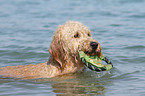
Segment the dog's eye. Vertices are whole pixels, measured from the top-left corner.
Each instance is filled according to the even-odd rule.
[[[77,32],[74,36],[74,38],[79,38],[79,34]]]
[[[88,33],[88,36],[91,37],[91,35],[92,34]]]

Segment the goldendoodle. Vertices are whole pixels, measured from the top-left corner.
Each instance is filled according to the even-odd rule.
[[[56,76],[61,75],[82,71],[84,68],[85,67],[82,61],[80,60],[79,55],[78,56],[79,51],[83,51],[87,54],[92,56],[93,55],[97,55],[98,57],[102,54],[101,51],[101,47],[99,43],[91,37],[91,31],[85,26],[82,23],[74,21],[68,21],[63,25],[59,25],[55,33],[51,44],[49,50],[50,56],[48,61],[44,63],[38,64],[32,64],[21,66],[23,65],[15,66],[9,66],[1,68],[0,69],[0,76],[16,78],[23,78],[27,79],[42,78],[48,78]]]

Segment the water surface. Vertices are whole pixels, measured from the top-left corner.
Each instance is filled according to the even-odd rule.
[[[28,0],[0,0],[0,63],[0,67],[31,64],[35,64],[44,62],[48,60],[49,54],[48,50],[54,33],[56,29],[59,24],[64,24],[68,20],[72,20],[79,21],[86,25],[92,30],[93,38],[100,42],[102,47],[102,51],[104,55],[108,57],[114,64],[114,68],[110,72],[106,72],[98,74],[89,70],[82,73],[70,74],[66,76],[61,77],[57,77],[49,79],[24,80],[20,80],[7,78],[0,78],[0,96],[20,96],[24,95],[33,96],[50,96],[61,95],[70,96],[74,95],[103,96],[145,96],[145,82],[145,40],[145,0],[84,0]]]

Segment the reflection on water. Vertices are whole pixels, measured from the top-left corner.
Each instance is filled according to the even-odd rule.
[[[80,95],[103,95],[105,92],[106,87],[104,87],[108,84],[105,80],[105,83],[104,80],[99,78],[98,76],[100,75],[101,76],[102,74],[98,73],[94,73],[89,71],[82,73],[69,74],[69,75],[60,76],[48,79],[40,79],[35,81],[38,82],[47,82],[52,83],[53,92],[56,93],[57,96],[61,96],[63,95],[67,96],[71,95],[69,96],[75,95],[73,96]],[[103,75],[106,74],[110,75],[107,73],[109,72],[104,72],[106,73],[103,73]],[[91,77],[90,78],[90,79],[87,78]],[[106,79],[106,76],[105,77]]]
[[[78,94],[83,95],[87,94],[89,95],[93,94],[100,95],[104,94],[105,90],[105,87],[102,85],[98,83],[85,83],[84,81],[84,83],[80,81],[72,82],[67,81],[65,82],[61,82],[53,84],[52,87],[54,88],[53,92],[55,92],[58,96],[63,94],[68,96],[70,95],[74,95]]]

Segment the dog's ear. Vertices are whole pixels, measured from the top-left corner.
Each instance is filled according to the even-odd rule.
[[[54,37],[49,49],[49,52],[51,55],[60,65],[61,70],[63,70],[65,62],[65,51],[62,44],[61,40],[57,39],[59,38]]]

